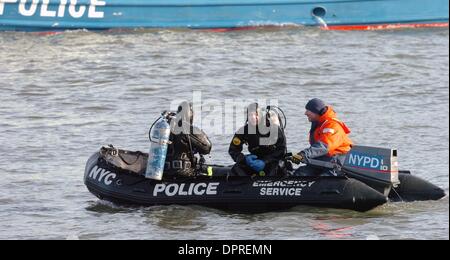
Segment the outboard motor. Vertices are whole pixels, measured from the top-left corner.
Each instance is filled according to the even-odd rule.
[[[145,177],[151,179],[161,181],[163,176],[167,154],[171,130],[169,119],[171,115],[170,113],[164,112],[159,119],[155,122],[151,128],[149,133],[149,137],[151,144]]]
[[[386,196],[388,196],[391,190],[399,185],[399,173],[397,151],[396,149],[391,149],[362,146],[354,146],[346,158],[343,170],[348,176],[360,180]]]

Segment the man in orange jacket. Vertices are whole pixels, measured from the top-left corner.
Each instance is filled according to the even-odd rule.
[[[353,144],[348,135],[351,131],[345,124],[336,118],[336,114],[331,106],[327,106],[322,100],[316,98],[311,100],[307,103],[305,115],[312,124],[309,139],[311,146],[308,148],[293,156],[293,162],[299,164],[300,162],[308,164],[309,159],[322,160],[320,161],[334,162],[343,165],[345,161],[346,155],[351,149]],[[298,169],[296,175],[310,176],[323,175],[336,175],[337,173],[333,170],[328,170],[318,167],[307,165]]]

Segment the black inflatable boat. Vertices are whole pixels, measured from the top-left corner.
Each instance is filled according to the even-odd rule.
[[[375,208],[386,203],[394,185],[368,177],[360,179],[346,176],[338,177],[301,177],[297,176],[269,177],[232,176],[231,167],[217,166],[202,167],[206,170],[195,177],[163,179],[163,181],[148,180],[144,177],[148,155],[143,153],[120,150],[111,147],[101,149],[88,160],[85,171],[84,181],[89,191],[100,199],[123,205],[138,205],[142,206],[165,205],[198,205],[231,211],[253,213],[287,209],[300,205],[347,209],[364,212]],[[398,190],[391,194],[392,198],[400,198],[404,200],[410,195],[418,199],[438,199],[446,195],[443,191],[433,185],[433,189],[438,189],[432,196],[428,193],[423,198],[423,189],[416,190],[410,187],[418,185],[408,177],[404,177],[406,186],[400,185]],[[377,187],[370,187],[371,183]],[[420,179],[413,177],[415,181]]]
[[[92,193],[101,199],[121,204],[140,205],[146,206],[175,204],[180,205],[190,205],[195,204],[219,209],[243,212],[261,212],[287,209],[299,205],[307,205],[349,209],[359,211],[367,211],[387,202],[386,197],[359,181],[342,177],[317,178],[299,177],[289,177],[279,178],[263,177],[257,178],[234,176],[227,174],[231,168],[223,167],[215,167],[213,176],[199,176],[192,178],[167,179],[162,182],[144,179],[146,160],[146,155],[138,153],[119,151],[116,157],[124,159],[112,159],[111,151],[103,150],[103,154],[99,152],[90,158],[86,168],[85,177],[85,184]],[[116,162],[121,160],[124,165],[122,167]]]

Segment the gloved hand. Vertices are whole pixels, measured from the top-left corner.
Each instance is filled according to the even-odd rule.
[[[264,170],[266,166],[265,162],[262,160],[255,159],[257,160],[253,160],[249,166],[256,172],[258,172],[258,173]]]
[[[251,166],[253,162],[254,161],[258,159],[259,158],[255,155],[250,155],[252,154],[248,155],[245,156],[246,164],[251,167]]]
[[[306,163],[306,159],[303,153],[301,152],[295,155],[293,155],[292,160],[293,163],[295,164]]]

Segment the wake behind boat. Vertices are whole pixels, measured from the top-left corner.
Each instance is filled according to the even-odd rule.
[[[351,30],[422,27],[447,27],[449,18],[449,2],[445,0],[338,0],[317,0],[313,1],[295,0],[145,0],[0,0],[0,31],[58,31],[80,29],[98,30],[136,28],[180,28],[203,29],[225,28],[230,29],[266,26],[298,25],[307,26],[319,26],[326,29]]]

